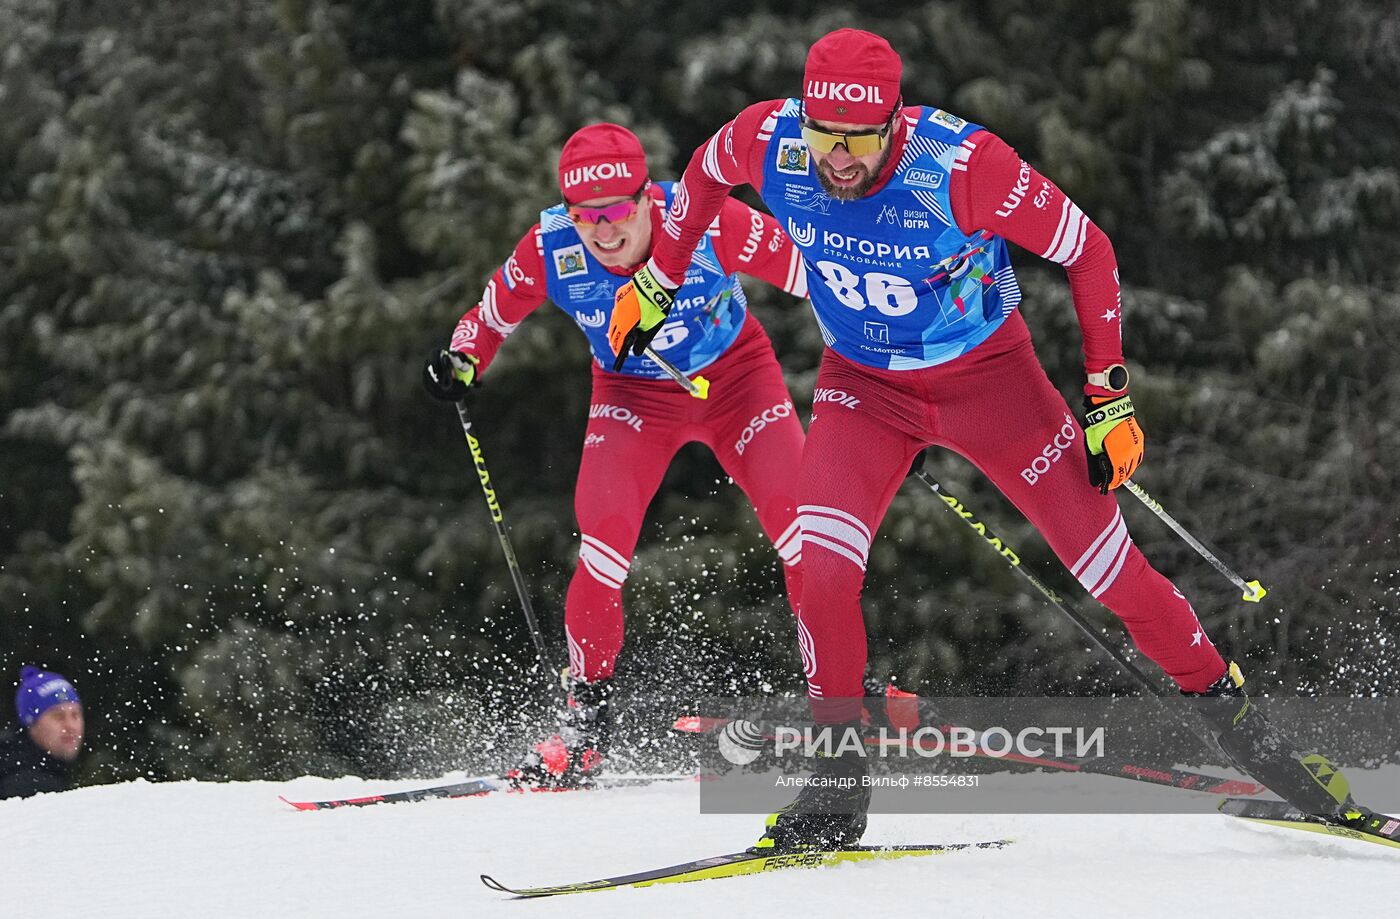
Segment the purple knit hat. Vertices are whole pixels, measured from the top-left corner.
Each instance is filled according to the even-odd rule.
[[[24,666],[21,671],[19,687],[15,697],[16,709],[20,723],[26,728],[30,727],[50,708],[67,702],[80,703],[81,701],[75,688],[61,675],[31,666]]]

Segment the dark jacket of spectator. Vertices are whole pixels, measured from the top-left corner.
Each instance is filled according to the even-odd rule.
[[[0,799],[15,797],[20,798],[43,792],[70,790],[75,784],[72,765],[49,755],[32,741],[27,731],[19,729],[0,736]]]

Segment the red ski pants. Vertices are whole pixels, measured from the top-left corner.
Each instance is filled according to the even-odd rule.
[[[1186,691],[1203,691],[1226,667],[1183,594],[1149,565],[1128,534],[1115,497],[1102,495],[1088,482],[1082,429],[1038,362],[1024,320],[1015,312],[994,335],[971,352],[945,364],[921,370],[891,371],[856,364],[828,350],[820,368],[798,486],[804,584],[798,624],[799,642],[815,718],[831,724],[859,717],[867,647],[860,598],[871,542],[916,453],[930,444],[948,447],[974,463],[1026,516],[1087,591],[1121,618],[1136,644]]]
[[[677,450],[692,440],[708,445],[726,471],[750,499],[760,523],[781,558],[790,602],[795,610],[801,589],[801,542],[795,518],[796,471],[800,462],[804,435],[771,346],[759,323],[750,315],[734,344],[701,374],[712,383],[708,400],[696,400],[673,381],[641,379],[594,370],[592,402],[575,497],[575,510],[581,537],[579,560],[567,592],[565,620],[572,674],[588,682],[610,677],[623,644],[624,626],[621,588],[628,575],[644,514]]]

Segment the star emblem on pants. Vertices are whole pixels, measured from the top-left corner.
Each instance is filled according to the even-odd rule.
[[[1108,309],[1103,315],[1104,322],[1111,322],[1118,317],[1117,311],[1113,309]]]
[[[1205,636],[1203,629],[1199,625],[1196,631],[1193,635],[1191,645],[1192,647],[1199,646]]]

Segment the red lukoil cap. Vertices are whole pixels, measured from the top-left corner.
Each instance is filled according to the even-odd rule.
[[[871,125],[881,125],[888,121],[900,99],[902,60],[885,39],[869,32],[847,28],[828,33],[811,46],[807,57],[804,74],[803,102],[806,116],[817,121]]]
[[[639,139],[630,131],[618,124],[600,123],[582,128],[571,136],[562,148],[559,164],[559,181],[565,202],[575,203],[596,198],[635,195],[647,180],[645,153]]]

